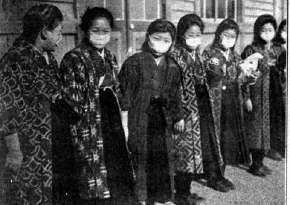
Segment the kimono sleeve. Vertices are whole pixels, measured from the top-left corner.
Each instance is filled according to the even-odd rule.
[[[132,100],[134,96],[134,94],[139,84],[138,73],[137,69],[138,65],[137,59],[135,59],[131,57],[132,58],[127,59],[122,66],[121,70],[118,76],[120,92],[121,96],[120,98],[120,102],[121,110],[124,111],[128,111],[132,105]]]
[[[210,51],[211,50],[204,50],[203,54],[202,55],[205,66],[205,70],[207,79],[210,84],[214,82],[218,82],[218,81],[222,80],[222,79],[224,75],[221,67],[222,65],[219,58],[214,56]]]
[[[13,135],[18,133],[18,119],[21,114],[19,109],[24,106],[24,101],[21,94],[21,89],[17,79],[18,79],[17,74],[19,71],[20,65],[16,63],[11,64],[8,62],[2,62],[0,65],[1,72],[0,70],[0,138]]]
[[[83,71],[85,66],[78,54],[76,53],[71,52],[71,53],[66,54],[61,63],[60,68],[60,76],[62,87],[62,94],[64,99],[79,116],[81,116],[85,113],[84,109],[85,97],[86,92],[85,91],[85,76],[82,76],[81,72]]]
[[[170,112],[172,117],[173,123],[180,121],[182,119],[184,119],[185,115],[185,109],[183,106],[182,99],[181,101],[182,89],[182,77],[181,72],[178,68],[175,73],[174,77],[175,76],[172,82],[171,87],[171,92],[169,92],[169,102]]]

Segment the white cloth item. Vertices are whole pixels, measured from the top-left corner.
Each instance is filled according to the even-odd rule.
[[[98,53],[102,58],[104,61],[105,55],[104,49],[103,48],[101,52],[98,51]]]
[[[229,58],[230,49],[225,50],[227,51],[221,51],[224,56],[228,62]]]

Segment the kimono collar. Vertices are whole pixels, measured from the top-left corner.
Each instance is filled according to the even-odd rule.
[[[51,61],[51,57],[52,53],[51,52],[43,51],[43,52],[39,50],[36,46],[31,43],[30,43],[21,37],[20,37],[18,38],[17,38],[13,44],[13,48],[17,48],[18,47],[31,49],[37,56],[40,56],[44,58],[45,62],[49,65]]]
[[[87,39],[83,39],[79,47],[83,55],[87,60],[92,61],[93,61],[92,56],[92,54],[94,55],[95,53],[95,57],[100,57],[98,58],[102,59],[102,57],[100,54],[100,49],[98,49],[91,45],[91,44]],[[103,60],[107,61],[112,67],[112,68],[116,74],[119,72],[119,66],[118,66],[116,58],[111,51],[106,48],[103,48],[101,52],[102,53],[104,54],[104,58]],[[91,63],[95,64],[93,62]]]
[[[221,47],[216,47],[215,49],[219,51],[221,55],[225,58],[226,62],[232,61],[231,60],[234,56],[233,52],[235,52],[231,49],[226,50],[219,48]]]

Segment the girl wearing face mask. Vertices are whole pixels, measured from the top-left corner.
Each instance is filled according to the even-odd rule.
[[[286,81],[286,75],[287,75],[286,71],[287,41],[287,28],[286,19],[280,23],[278,28],[276,36],[274,40],[275,45],[281,48],[281,52],[278,57],[276,66],[273,67],[270,72],[270,114],[271,150],[267,155],[273,159],[279,160],[283,157],[285,157],[285,111]],[[274,156],[280,156],[277,158]]]
[[[180,75],[178,67],[168,54],[174,40],[176,31],[174,26],[170,21],[159,19],[151,23],[147,30],[145,41],[142,47],[142,52],[136,54],[128,58],[123,65],[119,75],[122,96],[121,105],[123,120],[124,129],[129,132],[128,142],[133,159],[133,165],[136,176],[135,193],[140,204],[159,204],[157,203],[173,204],[171,200],[173,180],[173,176],[171,170],[172,164],[168,154],[172,147],[172,128],[174,123],[178,123],[180,127],[183,126],[180,98],[179,94],[180,80]]]
[[[224,176],[226,164],[231,164],[236,165],[240,163],[247,163],[249,159],[248,158],[247,147],[245,141],[242,119],[241,99],[242,99],[240,87],[242,71],[239,65],[240,63],[240,57],[234,50],[235,45],[239,34],[239,28],[236,22],[231,19],[226,19],[220,23],[216,31],[213,44],[206,48],[203,54],[205,65],[207,81],[209,88],[209,94],[211,101],[211,107],[213,116],[213,120],[217,137],[217,144],[220,145],[221,150],[216,151],[222,155],[222,160],[212,157],[212,162],[209,166],[209,180],[208,185],[221,191],[226,192],[235,188],[234,184]]]
[[[191,181],[204,171],[204,157],[208,159],[208,155],[212,154],[221,160],[221,156],[217,153],[213,147],[209,147],[203,146],[206,138],[207,141],[210,135],[206,133],[211,133],[213,138],[215,149],[219,146],[216,142],[213,123],[211,123],[211,114],[205,78],[204,66],[200,51],[201,42],[204,25],[200,17],[194,14],[189,14],[182,17],[179,21],[177,27],[177,35],[176,46],[170,54],[179,66],[182,73],[182,84],[181,89],[182,101],[184,116],[184,129],[177,124],[175,126],[176,132],[174,136],[175,141],[174,145],[176,157],[175,167],[176,171],[175,179],[176,199],[179,204],[186,204],[186,200],[194,200],[196,204],[204,199],[194,194],[190,194]],[[202,111],[206,109],[210,111],[206,114]]]
[[[106,47],[110,40],[113,26],[113,16],[107,9],[96,7],[86,11],[81,20],[82,21],[80,26],[84,33],[84,38],[80,45],[67,53],[64,57],[61,64],[61,76],[65,98],[68,104],[71,105],[80,118],[80,120],[70,125],[73,140],[74,154],[76,161],[75,182],[73,186],[77,185],[77,195],[76,204],[122,204],[126,205],[131,204],[130,200],[131,196],[132,172],[126,146],[125,136],[121,121],[119,102],[117,98],[118,88],[118,82],[116,77],[118,69],[118,65],[115,57]]]
[[[254,39],[251,45],[247,46],[242,53],[242,58],[244,59],[254,53],[259,53],[264,57],[258,63],[259,76],[258,77],[255,84],[250,84],[243,86],[244,88],[245,117],[246,127],[248,139],[247,139],[252,156],[252,164],[250,167],[249,172],[257,176],[263,177],[271,173],[270,169],[264,165],[263,160],[264,156],[271,149],[271,142],[279,130],[275,130],[270,140],[270,117],[270,104],[272,96],[270,94],[270,76],[276,68],[276,62],[278,57],[281,52],[281,48],[275,44],[273,40],[275,36],[276,25],[276,21],[272,15],[261,15],[256,21],[254,25]],[[281,156],[276,153],[272,156],[279,161]],[[274,111],[277,112],[282,108],[280,107]]]

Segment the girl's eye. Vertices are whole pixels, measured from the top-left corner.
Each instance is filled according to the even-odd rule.
[[[231,34],[224,33],[223,36],[227,38],[231,38],[235,39],[237,37],[235,35],[231,35]]]
[[[153,36],[153,39],[156,40],[161,40],[159,37],[155,36]]]

